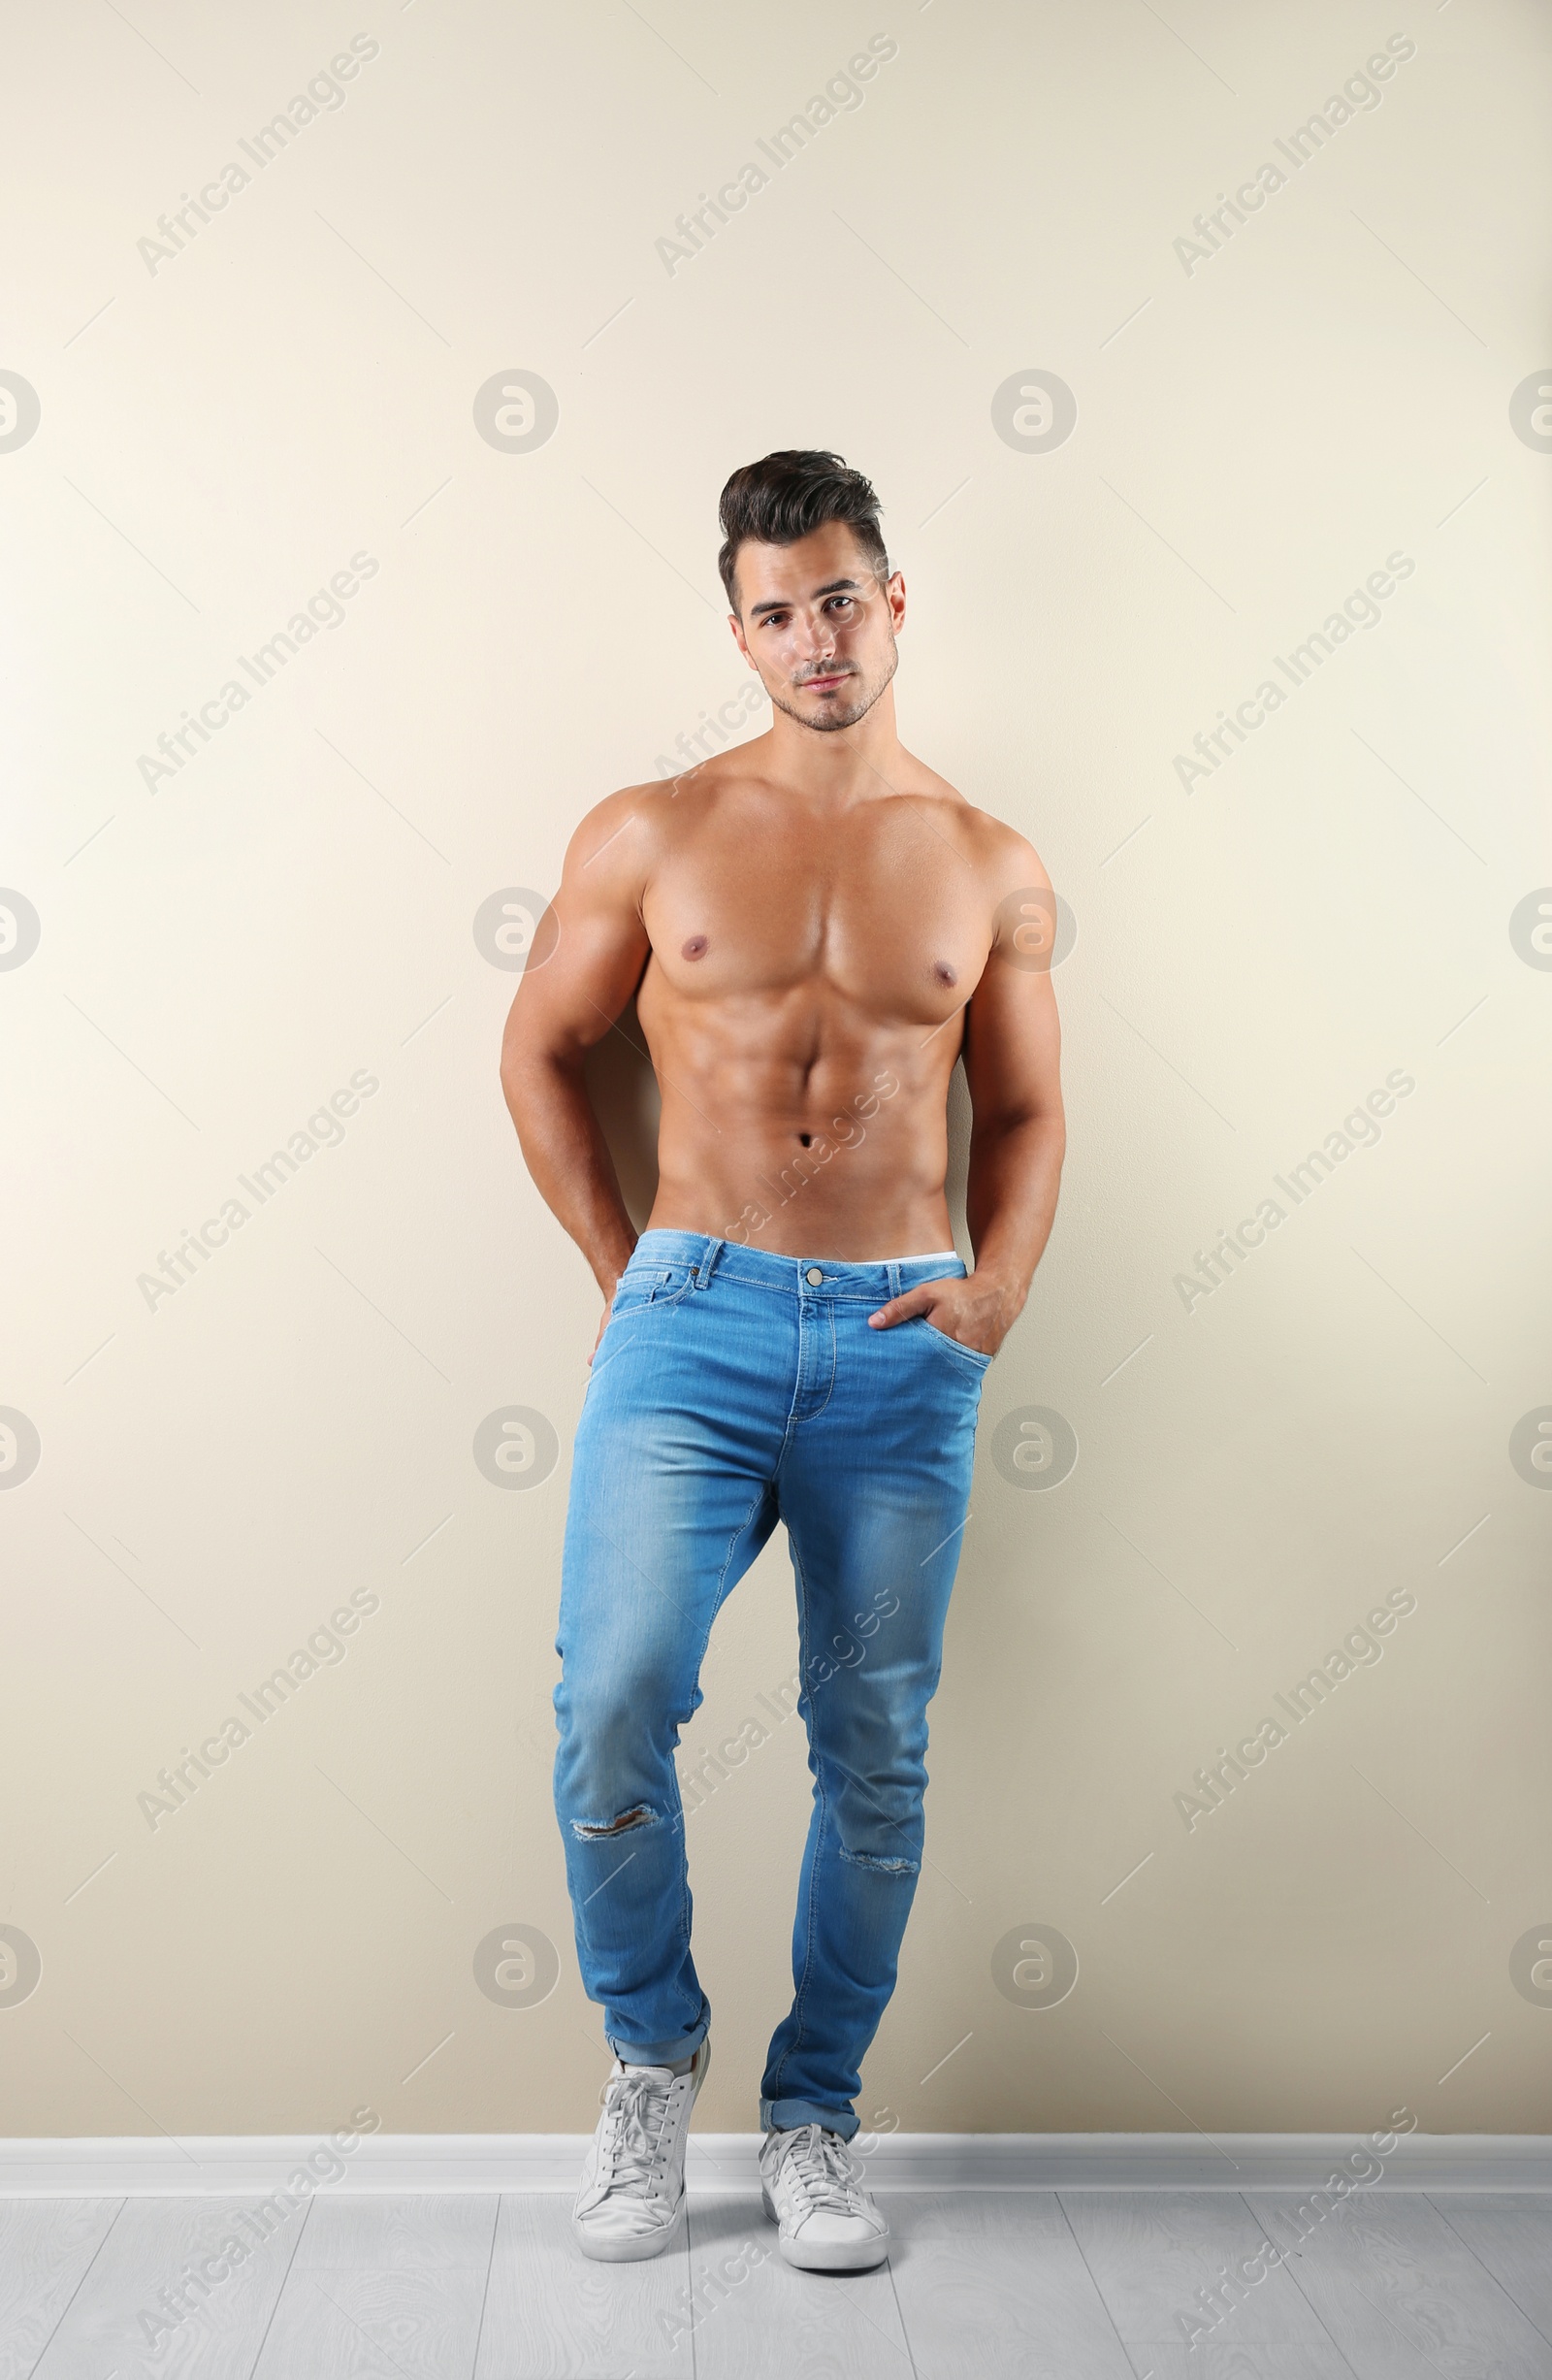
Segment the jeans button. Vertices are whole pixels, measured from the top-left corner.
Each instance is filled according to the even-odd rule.
[[[809,1267],[806,1272],[805,1277],[808,1284],[815,1287],[820,1286],[823,1282],[824,1277],[822,1270],[817,1267]]]

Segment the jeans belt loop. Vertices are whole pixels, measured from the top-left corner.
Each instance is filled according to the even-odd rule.
[[[890,1260],[888,1265],[889,1296],[890,1301],[900,1295],[901,1267],[898,1261]]]
[[[695,1274],[695,1287],[698,1289],[703,1289],[708,1286],[712,1274],[727,1245],[725,1240],[718,1238],[710,1241],[701,1261]]]

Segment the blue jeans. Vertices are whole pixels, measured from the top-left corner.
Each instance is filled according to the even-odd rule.
[[[698,1676],[715,1614],[782,1518],[787,1526],[798,1598],[801,1711],[815,1785],[792,1945],[794,2003],[773,2035],[760,2094],[760,2124],[789,2128],[814,2121],[851,2137],[861,2061],[889,2001],[922,1854],[927,1705],[939,1680],[942,1635],[965,1520],[985,1357],[920,1318],[878,1331],[865,1319],[892,1294],[966,1269],[955,1255],[857,1264],[783,1256],[693,1233],[654,1229],[643,1234],[621,1281],[593,1367],[574,1446],[557,1650],[562,1654],[555,1785],[582,1976],[618,2056],[631,2063],[670,2063],[696,2049],[711,2014],[693,1962],[683,1810],[673,1753],[701,1698]]]

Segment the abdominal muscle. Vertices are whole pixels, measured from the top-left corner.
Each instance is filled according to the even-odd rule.
[[[835,1014],[822,997],[702,1003],[666,995],[661,979],[637,1002],[662,1093],[658,1190],[647,1227],[690,1230],[780,1254],[865,1261],[941,1253],[954,1245],[944,1188],[947,1165],[946,1090],[961,1035],[957,1020],[928,1039],[919,1021],[884,1022]]]

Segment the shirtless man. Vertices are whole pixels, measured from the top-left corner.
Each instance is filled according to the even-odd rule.
[[[722,570],[736,642],[775,705],[770,731],[671,781],[627,788],[592,809],[579,828],[506,1024],[501,1081],[534,1182],[591,1265],[605,1301],[576,1438],[563,1570],[555,1784],[582,1974],[616,2056],[572,2221],[583,2253],[609,2262],[654,2256],[680,2234],[688,2120],[709,2062],[709,2006],[693,1965],[683,1817],[672,1753],[701,1696],[697,1678],[714,1616],[781,1518],[787,1525],[798,1598],[803,1712],[815,1790],[793,1940],[794,2003],[773,2037],[760,2093],[762,2195],[787,2261],[806,2269],[858,2269],[883,2261],[889,2231],[849,2152],[861,2062],[888,2003],[922,1856],[926,1719],[966,1511],[982,1379],[1022,1306],[1052,1223],[1064,1147],[1057,1017],[1049,969],[1054,899],[1039,857],[1020,835],[976,808],[899,743],[892,692],[906,587],[887,561],[872,486],[831,453],[779,452],[735,473],[722,495]],[[633,994],[663,1096],[657,1200],[637,1239],[583,1081],[583,1059]],[[948,1081],[962,1056],[974,1112],[966,1210],[975,1272],[954,1254],[945,1191]]]

